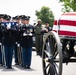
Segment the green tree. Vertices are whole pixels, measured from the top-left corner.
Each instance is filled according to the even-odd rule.
[[[64,4],[63,3],[64,8],[62,8],[63,13],[64,12],[68,12],[72,10],[75,11],[76,11],[76,0],[61,0],[58,2],[63,2]]]
[[[54,16],[52,12],[49,7],[44,6],[39,10],[41,11],[36,10],[35,13],[37,17],[37,19],[41,19],[43,24],[47,21],[51,27],[52,25],[53,27],[54,17]]]

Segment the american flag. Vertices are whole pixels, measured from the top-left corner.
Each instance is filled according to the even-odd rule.
[[[59,32],[57,33],[61,36],[66,36],[70,37],[68,36],[72,37],[76,37],[76,12],[68,12],[63,14],[62,14],[59,19],[60,20],[55,20],[54,23],[53,30],[57,32]]]

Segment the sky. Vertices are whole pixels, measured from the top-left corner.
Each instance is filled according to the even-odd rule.
[[[53,12],[55,17],[58,18],[61,14],[62,13],[61,10],[61,6],[58,2],[58,0],[0,0],[0,13],[1,13],[7,14],[13,16],[20,15],[24,14],[25,15],[31,16],[31,20],[33,20],[37,19],[36,14],[35,16],[35,11],[38,10],[40,10],[42,6],[46,6],[50,8]]]

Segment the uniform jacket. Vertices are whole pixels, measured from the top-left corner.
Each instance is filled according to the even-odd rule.
[[[0,42],[2,42],[2,35],[3,37],[2,32],[3,27],[1,26],[1,22],[0,24]]]
[[[20,35],[19,31],[20,31],[21,24],[20,24],[16,26],[17,32],[16,30],[15,42],[20,43]]]
[[[8,46],[13,46],[15,43],[16,29],[15,27],[12,29],[7,30],[4,26],[2,33],[3,33],[3,41],[2,39],[3,45]]]
[[[42,28],[42,26],[37,24],[35,27],[35,34],[41,34]]]
[[[33,26],[31,25],[25,26],[27,25],[23,25],[22,27],[21,25],[20,32],[20,36],[21,40],[20,38],[20,43],[22,47],[32,47],[33,45],[33,41],[32,37],[34,32]]]
[[[48,31],[48,32],[52,30],[51,27],[44,27],[43,31],[41,32],[42,34],[47,33],[46,28]]]

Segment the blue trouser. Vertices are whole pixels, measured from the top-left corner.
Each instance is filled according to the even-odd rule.
[[[0,46],[0,64],[2,64],[2,56],[1,45]]]
[[[22,65],[24,66],[28,65],[29,67],[31,65],[31,61],[32,53],[32,48],[30,47],[31,48],[26,48],[22,47]]]
[[[14,46],[4,46],[5,56],[6,65],[7,67],[11,67],[12,65],[12,59]]]
[[[17,44],[15,44],[14,53],[15,59],[15,63],[18,63],[18,55],[17,48]]]

